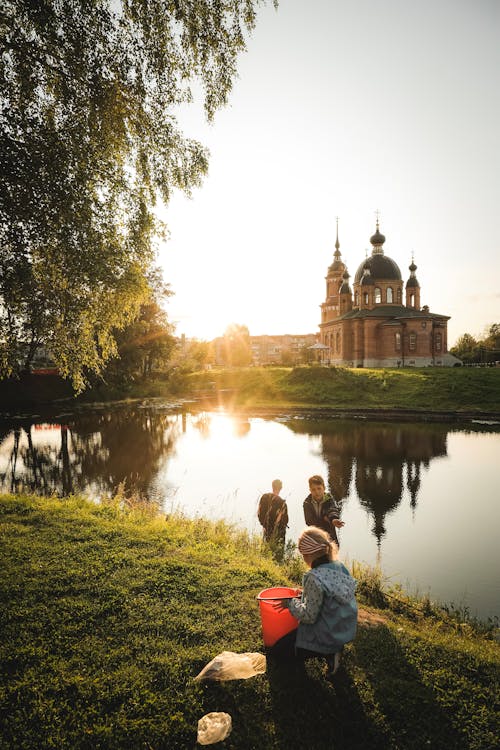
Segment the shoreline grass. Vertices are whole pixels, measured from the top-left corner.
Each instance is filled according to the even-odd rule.
[[[233,718],[233,731],[222,747],[240,749],[388,748],[402,750],[425,747],[485,750],[495,747],[498,716],[495,710],[500,666],[500,644],[472,624],[463,629],[454,617],[425,605],[418,611],[393,606],[380,581],[363,574],[359,598],[369,616],[345,651],[344,666],[334,686],[324,680],[319,662],[308,663],[306,678],[271,668],[267,673],[248,680],[223,683],[195,683],[192,678],[220,651],[263,651],[256,595],[262,588],[283,583],[297,583],[302,569],[294,557],[279,566],[262,548],[259,540],[226,523],[155,515],[148,506],[127,506],[121,497],[98,505],[81,498],[49,499],[27,496],[0,496],[0,529],[2,548],[0,596],[3,639],[0,644],[0,717],[3,727],[0,748],[150,748],[172,750],[195,747],[197,720],[210,711],[227,711]],[[369,603],[382,596],[378,608]]]
[[[451,411],[460,413],[474,411],[500,413],[500,368],[351,369],[340,367],[311,367],[277,368],[245,368],[237,370],[221,370],[190,374],[179,380],[178,393],[223,396],[227,392],[239,406],[297,406],[371,410],[401,410],[435,412]]]
[[[285,409],[338,410],[347,414],[356,413],[375,417],[379,414],[410,415],[422,418],[429,415],[448,417],[478,414],[500,419],[500,367],[484,368],[436,368],[380,369],[309,366],[291,368],[275,366],[220,369],[185,374],[173,372],[158,379],[148,379],[119,387],[103,385],[85,392],[77,397],[60,397],[61,383],[55,382],[51,392],[49,385],[17,393],[12,383],[0,383],[0,406],[1,410],[42,408],[49,409],[57,404],[72,407],[82,407],[109,403],[158,398],[174,402],[194,400],[208,407],[214,404],[241,409]]]

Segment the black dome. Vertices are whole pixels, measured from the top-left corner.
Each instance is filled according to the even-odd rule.
[[[354,283],[359,283],[363,275],[365,266],[370,269],[372,279],[375,281],[380,280],[402,280],[401,272],[396,262],[387,256],[379,253],[370,256],[360,264],[355,274]]]
[[[377,224],[377,228],[375,234],[371,236],[370,241],[372,245],[380,245],[384,244],[386,237],[382,234],[381,234]]]

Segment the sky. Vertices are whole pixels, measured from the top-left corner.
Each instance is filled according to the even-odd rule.
[[[352,278],[371,247],[369,240],[375,229],[376,211],[380,211],[380,228],[386,239],[384,250],[398,265],[406,282],[413,253],[421,290],[421,304],[450,317],[447,340],[450,347],[464,331],[480,337],[500,316],[500,1],[494,0],[282,0],[277,11],[270,4],[259,9],[256,27],[238,64],[238,76],[227,107],[217,113],[213,123],[206,124],[201,106],[192,105],[179,120],[186,134],[201,141],[210,151],[209,173],[190,198],[176,193],[162,215],[170,234],[159,250],[159,262],[174,294],[166,308],[178,334],[208,340],[221,335],[231,322],[247,326],[251,335],[317,333],[326,289],[325,277],[335,249],[336,220],[338,216],[340,251]]]

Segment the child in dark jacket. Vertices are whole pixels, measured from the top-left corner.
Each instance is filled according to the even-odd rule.
[[[317,474],[309,478],[310,493],[303,503],[304,516],[306,525],[311,526],[315,526],[324,529],[329,535],[332,541],[339,545],[336,529],[341,528],[345,525],[340,519],[340,506],[329,493],[325,491],[325,486],[323,478]]]
[[[327,532],[317,527],[309,527],[301,533],[298,542],[298,548],[310,569],[304,576],[302,594],[300,598],[282,599],[275,605],[278,610],[287,609],[299,622],[298,629],[279,641],[270,653],[279,659],[295,657],[302,659],[315,656],[326,657],[330,676],[334,674],[338,667],[343,646],[355,637],[357,622],[357,604],[355,598],[356,581],[337,557],[338,548],[330,539]]]

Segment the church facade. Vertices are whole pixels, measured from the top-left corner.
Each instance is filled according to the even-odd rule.
[[[397,367],[452,366],[461,362],[447,351],[447,324],[449,316],[430,312],[428,305],[421,307],[421,289],[416,275],[417,265],[412,261],[409,267],[410,274],[405,283],[397,263],[384,253],[385,236],[380,232],[378,218],[375,233],[370,239],[373,251],[357,268],[351,289],[347,267],[342,260],[338,236],[338,224],[333,263],[329,266],[326,278],[326,297],[321,306],[320,338],[323,361],[335,365],[354,367]]]

